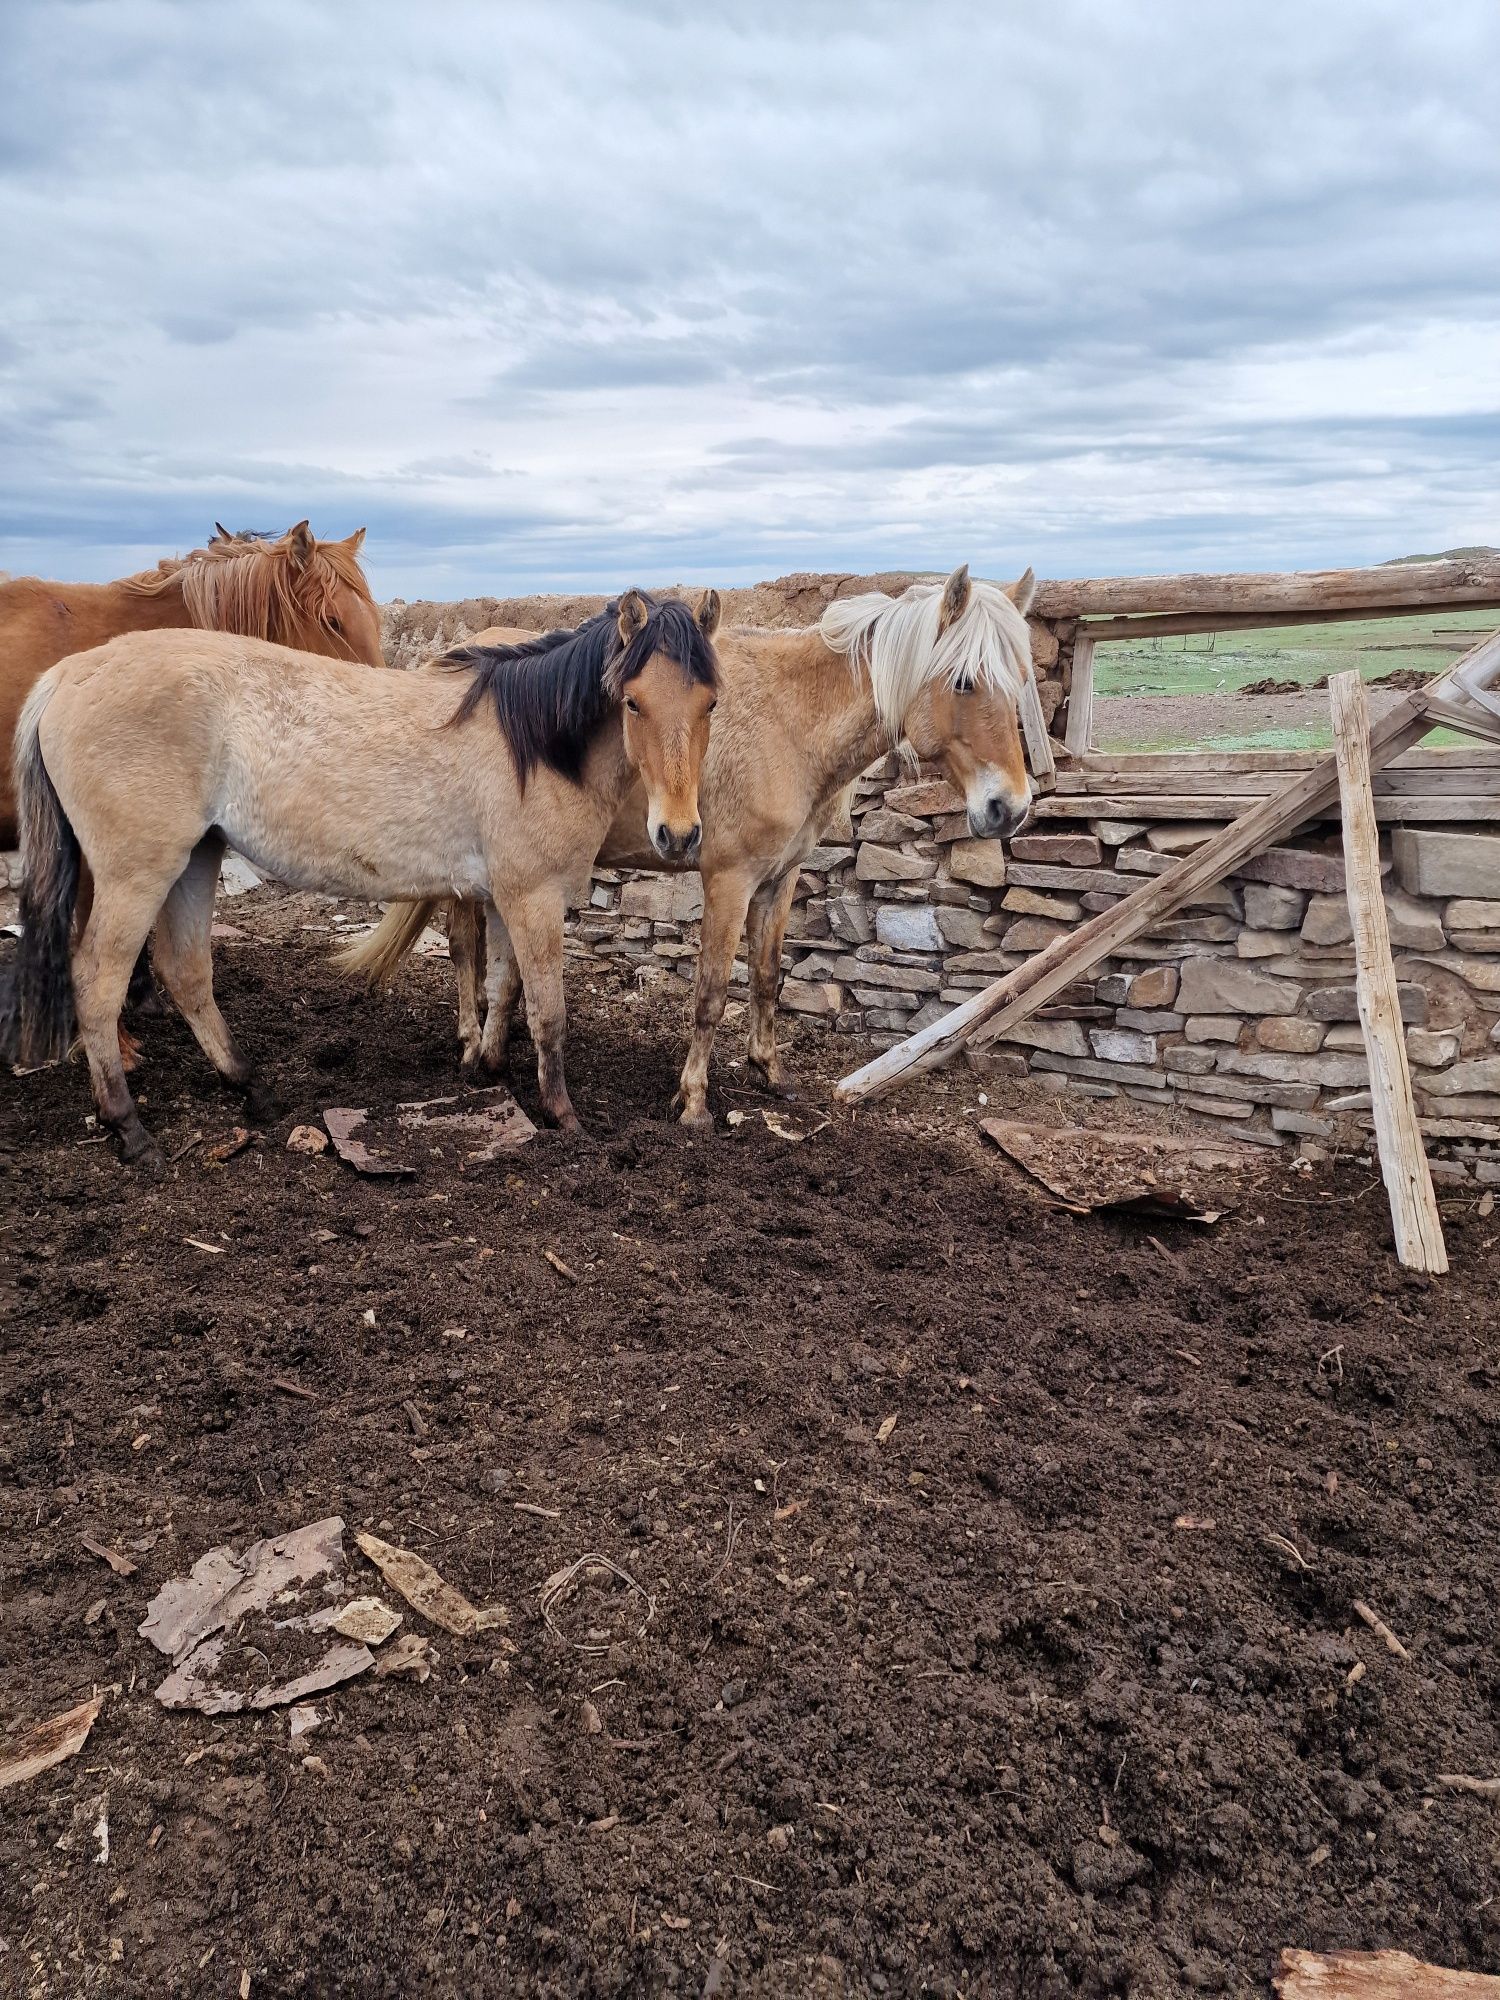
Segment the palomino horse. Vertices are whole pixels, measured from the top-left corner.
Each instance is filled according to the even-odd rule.
[[[251,1074],[213,999],[210,939],[214,886],[226,840],[269,875],[299,888],[358,897],[426,897],[453,892],[498,906],[525,985],[545,1115],[576,1129],[563,1073],[563,920],[567,891],[586,872],[633,779],[640,778],[656,851],[687,862],[699,847],[698,779],[715,700],[718,597],[710,592],[699,611],[629,593],[574,633],[554,633],[522,647],[456,654],[449,674],[383,674],[220,634],[131,635],[62,662],[42,677],[24,707],[16,749],[23,831],[22,937],[16,984],[21,1060],[38,1063],[66,1050],[74,1006],[102,1122],[119,1132],[125,1159],[160,1160],[131,1099],[120,1061],[116,1026],[132,962],[155,924],[154,967],[225,1081],[247,1087]],[[68,962],[81,857],[94,875],[93,906]],[[154,724],[149,732],[130,727],[147,699]],[[497,728],[475,720],[485,706]]]
[[[67,584],[22,577],[0,584],[0,807],[0,848],[15,844],[17,829],[9,749],[25,697],[43,672],[63,658],[129,632],[186,627],[222,631],[375,666],[384,666],[378,615],[359,561],[364,529],[342,541],[316,541],[304,520],[277,540],[218,534],[208,547],[159,564],[156,570],[105,584]]]
[[[730,630],[719,638],[721,697],[702,777],[704,910],[691,1042],[674,1107],[688,1125],[709,1127],[706,1093],[709,1060],[739,939],[746,932],[750,979],[749,1059],[770,1087],[785,1086],[774,1037],[783,940],[801,862],[817,841],[838,796],[878,756],[894,745],[939,763],[965,801],[970,832],[979,839],[1010,835],[1024,823],[1030,808],[1030,788],[1016,707],[1031,669],[1026,613],[1036,587],[1030,569],[1010,587],[971,581],[964,567],[942,584],[916,584],[896,600],[875,593],[832,604],[817,628],[796,631]],[[491,924],[483,1037],[476,991],[460,991],[460,1025],[465,1061],[501,1066],[521,983],[511,955],[495,956],[500,927]],[[341,954],[341,962],[378,982],[388,977],[430,919],[435,905],[390,910],[376,931]],[[625,799],[596,858],[602,866],[655,869],[684,865],[654,851],[644,832],[638,791]],[[476,911],[453,905],[449,943],[463,990],[481,953]]]

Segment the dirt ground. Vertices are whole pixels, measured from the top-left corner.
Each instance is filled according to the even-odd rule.
[[[226,906],[219,989],[286,1115],[225,1165],[207,1153],[237,1119],[176,1019],[146,1021],[145,1115],[170,1152],[203,1135],[159,1184],[130,1177],[90,1129],[80,1068],[0,1080],[7,1270],[0,1344],[0,1720],[22,1726],[108,1690],[83,1753],[0,1797],[0,1995],[996,1995],[1011,2000],[1265,1992],[1280,1946],[1393,1945],[1463,1969],[1500,1966],[1496,1804],[1436,1785],[1437,1774],[1500,1772],[1496,1503],[1500,1474],[1500,1215],[1444,1199],[1453,1276],[1433,1285],[1403,1278],[1367,1161],[1227,1185],[1217,1226],[1068,1215],[976,1137],[979,1080],[962,1070],[791,1145],[768,1131],[725,1037],[714,1107],[750,1115],[706,1142],[664,1120],[682,1042],[683,1000],[572,978],[571,1086],[591,1139],[553,1137],[481,1170],[433,1156],[412,1180],[379,1182],[286,1149],[288,1131],[332,1104],[383,1106],[455,1087],[448,967],[419,963],[391,1000],[356,999],[323,966],[328,906],[258,894]],[[318,1700],[323,1727],[291,1743],[285,1711],[205,1718],[156,1703],[166,1663],[136,1633],[150,1596],[201,1554],[338,1513],[352,1533],[365,1526],[424,1555],[477,1603],[509,1608],[506,1631],[437,1642],[427,1682],[363,1677]],[[651,1597],[598,1587],[551,1630],[537,1610],[542,1581],[590,1550],[618,1561]],[[822,1108],[849,1045],[788,1028],[805,1108]],[[1397,1658],[1355,1615],[1370,1602],[1408,1649]],[[116,1576],[82,1538],[125,1552],[137,1570]],[[536,1107],[524,1042],[517,1095]]]

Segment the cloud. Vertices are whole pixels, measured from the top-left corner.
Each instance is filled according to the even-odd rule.
[[[1500,58],[1500,22],[1488,0],[1457,0],[1424,16],[1388,0],[1116,8],[1101,0],[933,7],[768,0],[725,13],[662,0],[413,9],[372,0],[357,15],[274,0],[208,11],[179,0],[11,0],[0,218],[9,281],[0,299],[0,567],[101,576],[201,539],[213,518],[371,526],[367,555],[379,589],[403,594],[653,579],[736,581],[805,566],[1044,567],[1055,573],[1375,560],[1410,548],[1500,538],[1494,436],[1500,393],[1500,244],[1487,86]]]

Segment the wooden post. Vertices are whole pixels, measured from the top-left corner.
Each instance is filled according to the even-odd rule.
[[[1332,675],[1329,688],[1344,837],[1346,885],[1355,949],[1357,1003],[1366,1046],[1377,1148],[1390,1203],[1398,1258],[1404,1267],[1431,1273],[1446,1272],[1448,1264],[1439,1213],[1415,1110],[1380,874],[1379,842],[1371,781],[1367,700],[1358,671]]]
[[[1038,794],[1052,793],[1056,785],[1056,769],[1050,735],[1040,701],[1034,670],[1024,680],[1018,706],[1018,714],[1024,737],[1031,771],[1037,782],[1035,788]]]
[[[1266,798],[1162,874],[1071,933],[1063,935],[1015,971],[1005,975],[960,1006],[839,1081],[834,1094],[844,1103],[879,1097],[911,1077],[944,1064],[970,1039],[992,1040],[1023,1019],[1110,954],[1269,845],[1319,814],[1338,798],[1338,779],[1333,756],[1327,755],[1290,786]],[[1370,769],[1381,768],[1420,740],[1431,728],[1427,693],[1407,696],[1368,730]],[[1465,694],[1487,683],[1500,665],[1500,633],[1488,635],[1445,675],[1435,678],[1431,693],[1442,700],[1458,685]]]
[[[1279,2000],[1500,2000],[1500,1977],[1459,1971],[1416,1960],[1404,1952],[1389,1949],[1372,1952],[1338,1951],[1326,1954],[1296,1949],[1285,1949],[1273,1985]]]
[[[1094,671],[1093,667],[1094,639],[1081,631],[1075,636],[1068,700],[1068,711],[1065,744],[1069,752],[1080,758],[1088,751],[1092,732]]]

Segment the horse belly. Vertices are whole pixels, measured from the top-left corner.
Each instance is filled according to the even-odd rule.
[[[459,800],[446,800],[440,787],[428,787],[421,796],[362,798],[346,781],[325,786],[264,781],[226,787],[218,823],[226,838],[259,872],[297,889],[361,900],[417,900],[449,894],[485,896],[488,882],[471,819]]]

